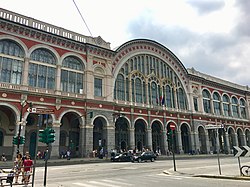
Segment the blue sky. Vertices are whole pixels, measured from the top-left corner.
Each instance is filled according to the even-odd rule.
[[[136,0],[128,0],[124,1],[112,0],[74,0],[80,10],[91,32],[92,36],[100,36],[106,41],[110,42],[112,49],[130,40],[138,38],[145,38],[157,41],[171,50],[182,62],[187,69],[193,67],[198,71],[242,85],[250,85],[250,68],[249,64],[250,50],[250,15],[248,12],[250,9],[250,0]],[[48,0],[38,1],[24,0],[20,1],[14,0],[0,0],[1,7],[30,17],[86,35],[90,35],[75,6],[73,0]]]

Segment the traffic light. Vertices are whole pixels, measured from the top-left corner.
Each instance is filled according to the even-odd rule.
[[[18,136],[14,136],[13,139],[12,143],[15,145],[19,144],[18,143]]]
[[[19,143],[20,145],[25,144],[25,137],[24,136],[20,136],[20,142]]]
[[[39,142],[46,143],[46,135],[44,130],[39,130]]]
[[[47,144],[52,143],[55,141],[55,130],[51,128],[48,128],[47,133],[48,133],[47,136]]]
[[[171,130],[170,129],[167,133],[167,140],[168,142],[172,142],[173,135],[173,131]]]

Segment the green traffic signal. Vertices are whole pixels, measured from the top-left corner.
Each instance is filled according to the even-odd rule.
[[[55,140],[55,130],[51,128],[48,129],[47,140],[47,145],[49,143],[53,143]]]
[[[25,144],[25,137],[24,136],[20,136],[20,142],[19,143],[20,145]]]
[[[46,144],[53,143],[55,140],[55,130],[51,128],[47,128],[44,130],[39,130],[39,142],[46,143]]]
[[[167,139],[170,143],[172,141],[173,135],[173,131],[171,130],[169,130],[167,134]]]
[[[39,142],[46,143],[46,135],[44,131],[45,130],[39,130]]]
[[[15,136],[14,135],[12,143],[15,145],[19,144],[18,143],[18,138],[19,137]]]

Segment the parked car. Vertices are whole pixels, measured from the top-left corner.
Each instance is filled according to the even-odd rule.
[[[126,153],[128,152],[124,153],[116,154],[113,156],[111,156],[111,161],[116,162],[114,161],[127,162],[131,162],[133,159],[133,157],[131,153]]]
[[[132,162],[138,161],[137,162],[147,161],[151,161],[151,162],[155,161],[157,157],[154,152],[143,152],[142,154],[138,154],[133,156],[133,160]]]

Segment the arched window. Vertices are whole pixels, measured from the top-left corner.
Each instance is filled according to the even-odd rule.
[[[116,84],[117,90],[117,99],[120,100],[125,100],[125,91],[124,76],[120,74],[117,76]]]
[[[216,91],[213,95],[213,101],[214,109],[214,113],[217,115],[221,115],[221,110],[220,101],[220,97],[218,93]]]
[[[15,84],[21,84],[22,82],[22,75],[24,64],[24,51],[16,42],[9,40],[0,40],[0,82],[5,82]]]
[[[173,108],[172,102],[173,104],[172,95],[171,89],[169,85],[167,85],[166,88],[166,106],[169,108]]]
[[[223,107],[224,115],[226,116],[230,116],[230,104],[229,97],[227,95],[223,95]]]
[[[203,90],[202,94],[203,96],[203,102],[204,112],[209,113],[211,113],[211,106],[210,102],[211,98],[210,99],[210,94],[207,90]]]
[[[239,117],[238,104],[238,99],[236,97],[232,97],[232,116],[235,117]]]
[[[182,88],[179,88],[177,91],[177,99],[178,105],[180,109],[186,109],[186,104],[184,92]]]
[[[157,91],[157,84],[154,82],[152,82],[151,85],[152,101],[151,105],[152,104],[153,105],[157,105],[158,104]]]
[[[69,56],[65,58],[62,63],[61,78],[61,87],[62,91],[67,92],[78,93],[82,93],[83,87],[83,86],[84,66],[81,60],[76,57],[72,56]]]
[[[29,81],[29,85],[35,87],[50,89],[55,89],[56,68],[56,60],[54,56],[49,50],[42,48],[41,49],[37,49],[31,53],[31,61],[29,65],[29,76],[28,74]]]
[[[142,83],[140,79],[138,78],[136,78],[135,83],[136,97],[136,102],[138,103],[142,103]]]
[[[245,100],[241,98],[240,101],[240,113],[242,118],[246,119],[246,107]]]

